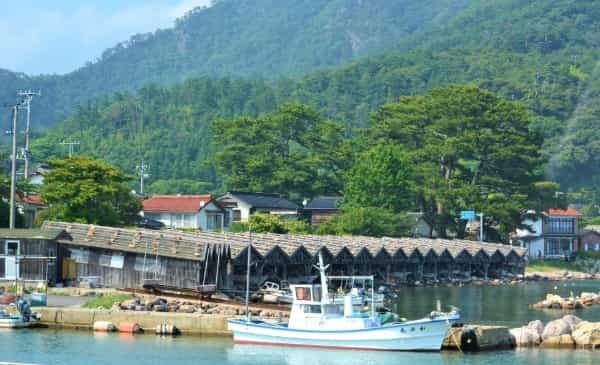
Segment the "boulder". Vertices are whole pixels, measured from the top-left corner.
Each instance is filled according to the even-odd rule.
[[[152,306],[161,304],[161,302],[164,303],[165,301],[159,297],[155,296],[146,299],[145,303],[148,307],[152,307]]]
[[[581,348],[585,348],[594,349],[600,346],[600,323],[594,323],[585,321],[579,323],[576,327],[572,334],[574,340],[577,347]]]
[[[589,306],[589,305],[596,304],[598,301],[598,296],[596,293],[586,292],[582,292],[580,296],[581,300],[583,304]]]
[[[180,307],[179,305],[178,311],[184,313],[194,313],[196,310],[195,306],[191,305],[181,305]]]
[[[567,349],[571,349],[575,347],[575,342],[570,334],[564,334],[559,336],[553,336],[545,338],[542,342],[540,346],[542,348]]]
[[[583,321],[579,318],[573,315],[566,315],[562,317],[562,320],[566,322],[569,325],[571,333],[573,331],[574,331],[577,325]]]
[[[539,345],[541,342],[541,337],[537,330],[524,326],[525,327],[516,328],[509,330],[510,333],[513,337],[515,341],[516,346],[521,347],[531,347]]]
[[[571,327],[568,322],[562,319],[558,319],[550,322],[546,325],[542,333],[542,338],[545,342],[545,340],[551,337],[555,337],[571,333]]]
[[[527,328],[528,328],[537,332],[540,339],[541,341],[541,337],[544,329],[543,323],[539,320],[535,320],[528,323]]]
[[[124,301],[120,304],[120,308],[124,310],[135,310],[135,307],[140,304],[138,299],[131,299],[129,300]]]

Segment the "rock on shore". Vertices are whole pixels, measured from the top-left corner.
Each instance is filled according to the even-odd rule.
[[[531,347],[538,346],[541,348],[552,348],[565,349],[580,348],[593,349],[600,348],[600,323],[596,323],[584,321],[577,317],[572,315],[565,315],[564,317],[548,322],[542,329],[542,325],[541,321],[532,321],[527,326],[511,329],[510,333],[513,337],[517,347]]]
[[[152,296],[138,296],[138,297],[115,304],[112,309],[115,310],[141,311],[166,312],[209,314],[219,314],[233,316],[245,314],[245,308],[235,303],[229,304],[215,303],[193,300],[185,300],[177,298],[173,298]],[[250,308],[251,314],[262,317],[273,318],[287,317],[290,314],[285,310],[274,310]]]

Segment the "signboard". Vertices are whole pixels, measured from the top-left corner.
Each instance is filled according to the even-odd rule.
[[[463,220],[470,220],[475,219],[475,211],[470,210],[468,211],[461,211],[460,214],[460,219]]]

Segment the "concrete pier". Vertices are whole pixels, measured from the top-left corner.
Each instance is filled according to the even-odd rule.
[[[231,317],[227,315],[213,314],[198,314],[151,312],[123,311],[74,308],[44,307],[36,307],[34,311],[42,315],[41,324],[53,327],[78,328],[91,330],[95,321],[109,321],[116,325],[122,322],[137,322],[143,330],[153,333],[157,325],[165,323],[176,326],[183,334],[208,335],[231,335],[227,328],[227,319]]]

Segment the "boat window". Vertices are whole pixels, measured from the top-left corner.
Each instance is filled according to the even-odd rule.
[[[295,290],[295,295],[297,300],[307,301],[311,301],[310,290],[310,288],[308,287],[296,287]]]
[[[304,313],[313,313],[320,314],[321,312],[321,306],[319,305],[305,305],[304,308]]]
[[[314,287],[313,290],[313,301],[320,302],[321,300],[321,287]]]
[[[327,304],[323,306],[324,314],[330,314],[328,315],[337,314],[335,315],[339,314],[339,315],[343,314],[343,307],[342,305],[332,304]]]

